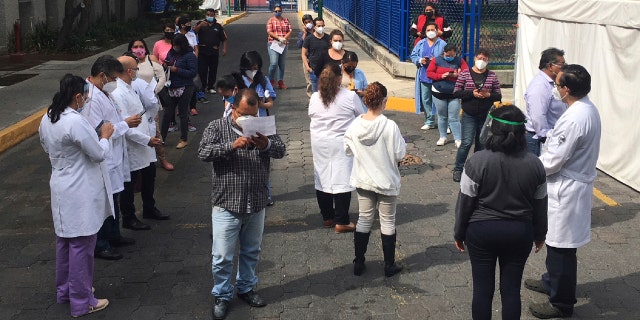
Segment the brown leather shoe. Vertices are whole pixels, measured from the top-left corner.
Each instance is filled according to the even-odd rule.
[[[177,144],[176,149],[181,149],[187,146],[188,144],[188,142],[183,140],[179,140],[181,141]]]
[[[330,228],[334,226],[334,220],[332,219],[327,219],[329,220],[325,220],[324,219],[323,224],[325,228]]]
[[[352,222],[351,221],[348,225],[344,225],[336,224],[335,227],[335,233],[339,233],[354,232],[356,228],[356,225]]]

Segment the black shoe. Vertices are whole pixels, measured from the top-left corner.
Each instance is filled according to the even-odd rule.
[[[135,244],[135,239],[124,237],[120,237],[116,239],[109,240],[110,245],[116,247],[121,247]]]
[[[276,202],[271,199],[269,199],[267,204],[266,205],[266,206],[270,207],[274,205],[275,203]]]
[[[209,100],[204,97],[200,97],[202,98],[198,98],[198,102],[206,104],[207,103],[209,103]]]
[[[94,257],[97,258],[107,260],[119,260],[123,258],[123,255],[119,253],[113,248],[109,247],[111,248],[108,248],[103,250],[97,251],[94,253]]]
[[[218,320],[225,319],[228,309],[228,301],[220,299],[221,298],[215,298],[215,303],[213,308],[212,311],[214,319]]]
[[[149,225],[145,224],[136,218],[136,217],[133,217],[124,219],[123,218],[122,227],[125,228],[133,230],[149,230],[151,229]]]
[[[540,319],[544,319],[561,318],[570,317],[572,314],[565,313],[558,308],[554,306],[548,302],[530,304],[529,309],[532,315]]]
[[[262,298],[255,292],[255,291],[251,290],[243,294],[238,293],[237,296],[249,304],[250,306],[255,307],[262,307],[266,306],[266,304]]]
[[[148,211],[143,211],[143,218],[146,219],[164,220],[168,220],[170,219],[170,215],[164,214],[158,209],[154,207],[152,210]]]
[[[536,279],[526,279],[524,282],[524,287],[528,289],[536,292],[543,293],[548,295],[548,293],[546,289],[545,288],[544,283],[542,280]]]
[[[460,182],[461,180],[462,171],[454,171],[453,174],[453,181],[456,182]]]

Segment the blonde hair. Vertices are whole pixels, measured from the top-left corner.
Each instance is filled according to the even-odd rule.
[[[342,71],[340,67],[336,64],[330,63],[324,67],[320,75],[318,88],[321,99],[326,108],[334,101],[336,96],[340,89],[339,82],[342,75]]]

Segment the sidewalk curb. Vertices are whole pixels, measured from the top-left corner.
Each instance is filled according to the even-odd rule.
[[[0,130],[0,154],[30,137],[38,132],[41,119],[46,112],[48,106],[44,106],[41,110],[10,126],[4,129]],[[236,16],[231,17],[223,21],[222,26],[226,25],[246,16],[248,12],[244,12]]]
[[[42,118],[46,112],[48,107],[44,107],[43,109],[12,125],[0,131],[0,154],[23,141],[35,134],[37,132]]]

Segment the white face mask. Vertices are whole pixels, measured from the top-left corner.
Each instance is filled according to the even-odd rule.
[[[245,74],[249,79],[253,79],[257,73],[257,70],[247,70],[246,69]]]
[[[480,70],[481,70],[485,69],[488,63],[486,61],[482,60],[476,60],[475,63],[476,68]]]
[[[432,39],[436,38],[437,34],[435,31],[428,31],[426,34],[427,38]]]
[[[552,94],[554,99],[560,101],[562,101],[568,94],[568,93],[563,96],[561,96],[560,92],[559,92],[557,87],[554,87],[552,90]]]
[[[255,116],[247,115],[243,115],[236,118],[236,125],[241,128],[242,128],[242,122],[246,120],[254,117]]]
[[[317,26],[316,31],[319,35],[323,35],[324,31],[324,27],[318,27]]]
[[[332,45],[333,49],[338,50],[338,51],[342,49],[343,45],[343,43],[341,42],[333,42]]]
[[[310,30],[314,28],[313,27],[314,25],[312,23],[308,23],[304,26],[306,26],[306,29]]]
[[[109,93],[109,94],[113,92],[117,87],[117,83],[116,81],[112,81],[105,84],[104,85],[102,89],[105,92]]]

